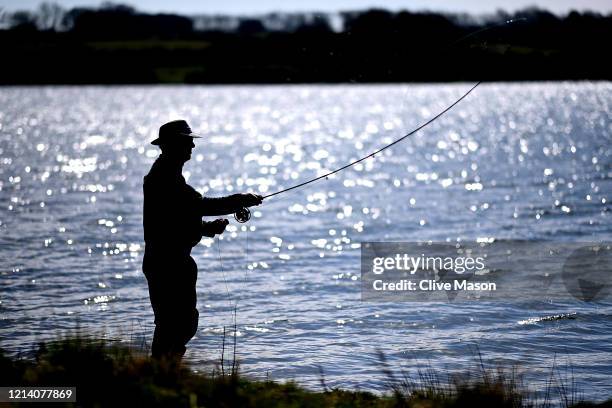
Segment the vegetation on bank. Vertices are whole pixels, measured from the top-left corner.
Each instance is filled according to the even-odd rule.
[[[90,407],[143,406],[192,407],[419,407],[426,408],[469,407],[517,408],[522,407],[549,407],[561,405],[567,407],[612,407],[612,400],[600,405],[576,401],[576,393],[565,384],[556,381],[552,375],[547,395],[536,398],[523,383],[515,371],[487,370],[481,364],[481,370],[444,381],[431,369],[419,372],[416,380],[403,375],[397,376],[388,367],[384,357],[380,355],[381,369],[388,379],[389,392],[381,396],[361,391],[329,389],[321,373],[322,392],[307,390],[292,382],[284,383],[251,380],[240,375],[235,361],[204,374],[193,372],[186,363],[181,364],[171,361],[156,361],[147,357],[142,351],[107,341],[78,336],[40,345],[34,359],[9,358],[0,351],[0,384],[10,386],[76,386],[78,406]]]
[[[606,53],[608,39],[612,37],[612,15],[574,11],[564,16],[558,16],[544,10],[528,9],[512,13],[499,12],[487,18],[429,12],[370,10],[337,13],[335,25],[329,15],[316,13],[287,15],[275,14],[246,18],[232,18],[220,16],[186,16],[141,13],[129,6],[106,4],[99,8],[77,8],[65,10],[56,5],[43,4],[37,12],[0,13],[0,41],[3,51],[3,62],[0,66],[0,84],[139,84],[162,83],[340,83],[482,80],[525,80],[612,79],[612,61]],[[508,20],[516,20],[511,24],[503,24]]]

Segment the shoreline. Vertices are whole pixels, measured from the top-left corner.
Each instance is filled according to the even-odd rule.
[[[364,407],[430,407],[434,408],[494,406],[509,407],[543,407],[560,406],[568,408],[589,407],[610,407],[612,399],[599,402],[584,401],[572,378],[567,377],[553,361],[546,389],[538,394],[531,390],[515,367],[501,367],[485,368],[482,355],[478,352],[475,368],[463,373],[455,373],[446,378],[429,366],[425,367],[412,377],[403,372],[396,373],[389,367],[383,351],[378,351],[380,369],[387,379],[387,391],[379,393],[330,387],[326,384],[325,373],[320,369],[321,391],[307,389],[294,381],[254,380],[240,375],[239,360],[222,358],[209,372],[196,372],[190,368],[188,362],[178,363],[174,360],[152,360],[143,346],[120,345],[110,341],[77,334],[54,341],[40,343],[33,359],[9,357],[0,349],[0,384],[17,389],[28,387],[76,387],[77,405],[82,406],[144,405],[149,406],[289,406]],[[230,357],[232,350],[226,350]]]

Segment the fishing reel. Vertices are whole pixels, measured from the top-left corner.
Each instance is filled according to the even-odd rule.
[[[251,212],[250,211],[247,207],[243,207],[234,213],[234,217],[237,222],[241,223],[245,223],[250,220],[251,216]]]

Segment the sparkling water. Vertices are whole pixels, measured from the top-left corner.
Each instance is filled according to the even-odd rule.
[[[610,82],[484,84],[443,117],[395,147],[327,179],[265,200],[247,224],[231,223],[221,240],[205,239],[191,252],[198,265],[199,329],[186,354],[196,370],[206,370],[219,359],[225,326],[227,347],[233,342],[235,309],[237,352],[243,372],[257,378],[288,379],[318,389],[322,371],[328,385],[381,391],[387,380],[379,354],[398,372],[431,365],[438,373],[459,372],[473,366],[478,350],[491,364],[518,365],[535,388],[543,387],[553,365],[568,365],[587,400],[612,397],[612,303],[608,300],[594,303],[535,301],[527,303],[372,303],[360,301],[360,243],[365,241],[472,240],[483,238],[499,240],[610,241],[612,86]],[[203,136],[183,170],[187,181],[205,195],[218,196],[248,191],[269,194],[325,173],[392,142],[447,107],[469,89],[470,84],[398,85],[54,87],[0,87],[0,346],[10,353],[29,353],[37,343],[76,331],[150,345],[154,319],[141,266],[144,245],[142,227],[142,179],[159,153],[150,143],[162,123],[182,117]]]

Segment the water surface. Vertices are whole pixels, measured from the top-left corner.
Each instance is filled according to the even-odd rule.
[[[200,268],[198,286],[200,325],[186,355],[199,370],[219,358],[224,325],[231,337],[236,305],[238,354],[244,371],[258,378],[291,379],[318,389],[321,369],[329,386],[382,390],[386,379],[377,352],[382,351],[392,366],[410,372],[428,363],[441,373],[461,371],[472,365],[476,346],[491,363],[518,364],[536,388],[541,386],[554,361],[570,365],[580,390],[593,400],[612,396],[612,302],[595,303],[535,301],[527,303],[360,303],[359,244],[364,241],[473,240],[478,238],[577,241],[610,241],[611,143],[612,83],[574,83],[484,84],[448,114],[404,142],[328,180],[266,200],[247,225],[233,222],[221,240],[204,239],[192,252]],[[142,179],[159,152],[147,142],[155,138],[160,123],[185,117],[196,131],[204,134],[184,172],[190,184],[210,196],[252,191],[265,195],[329,171],[389,143],[447,107],[472,85],[468,84],[436,85],[48,87],[5,87],[0,92],[0,346],[13,353],[30,351],[37,343],[78,328],[117,339],[150,344],[154,324],[145,280],[140,268],[143,251],[142,222]],[[569,313],[573,318],[545,319],[541,317]]]

